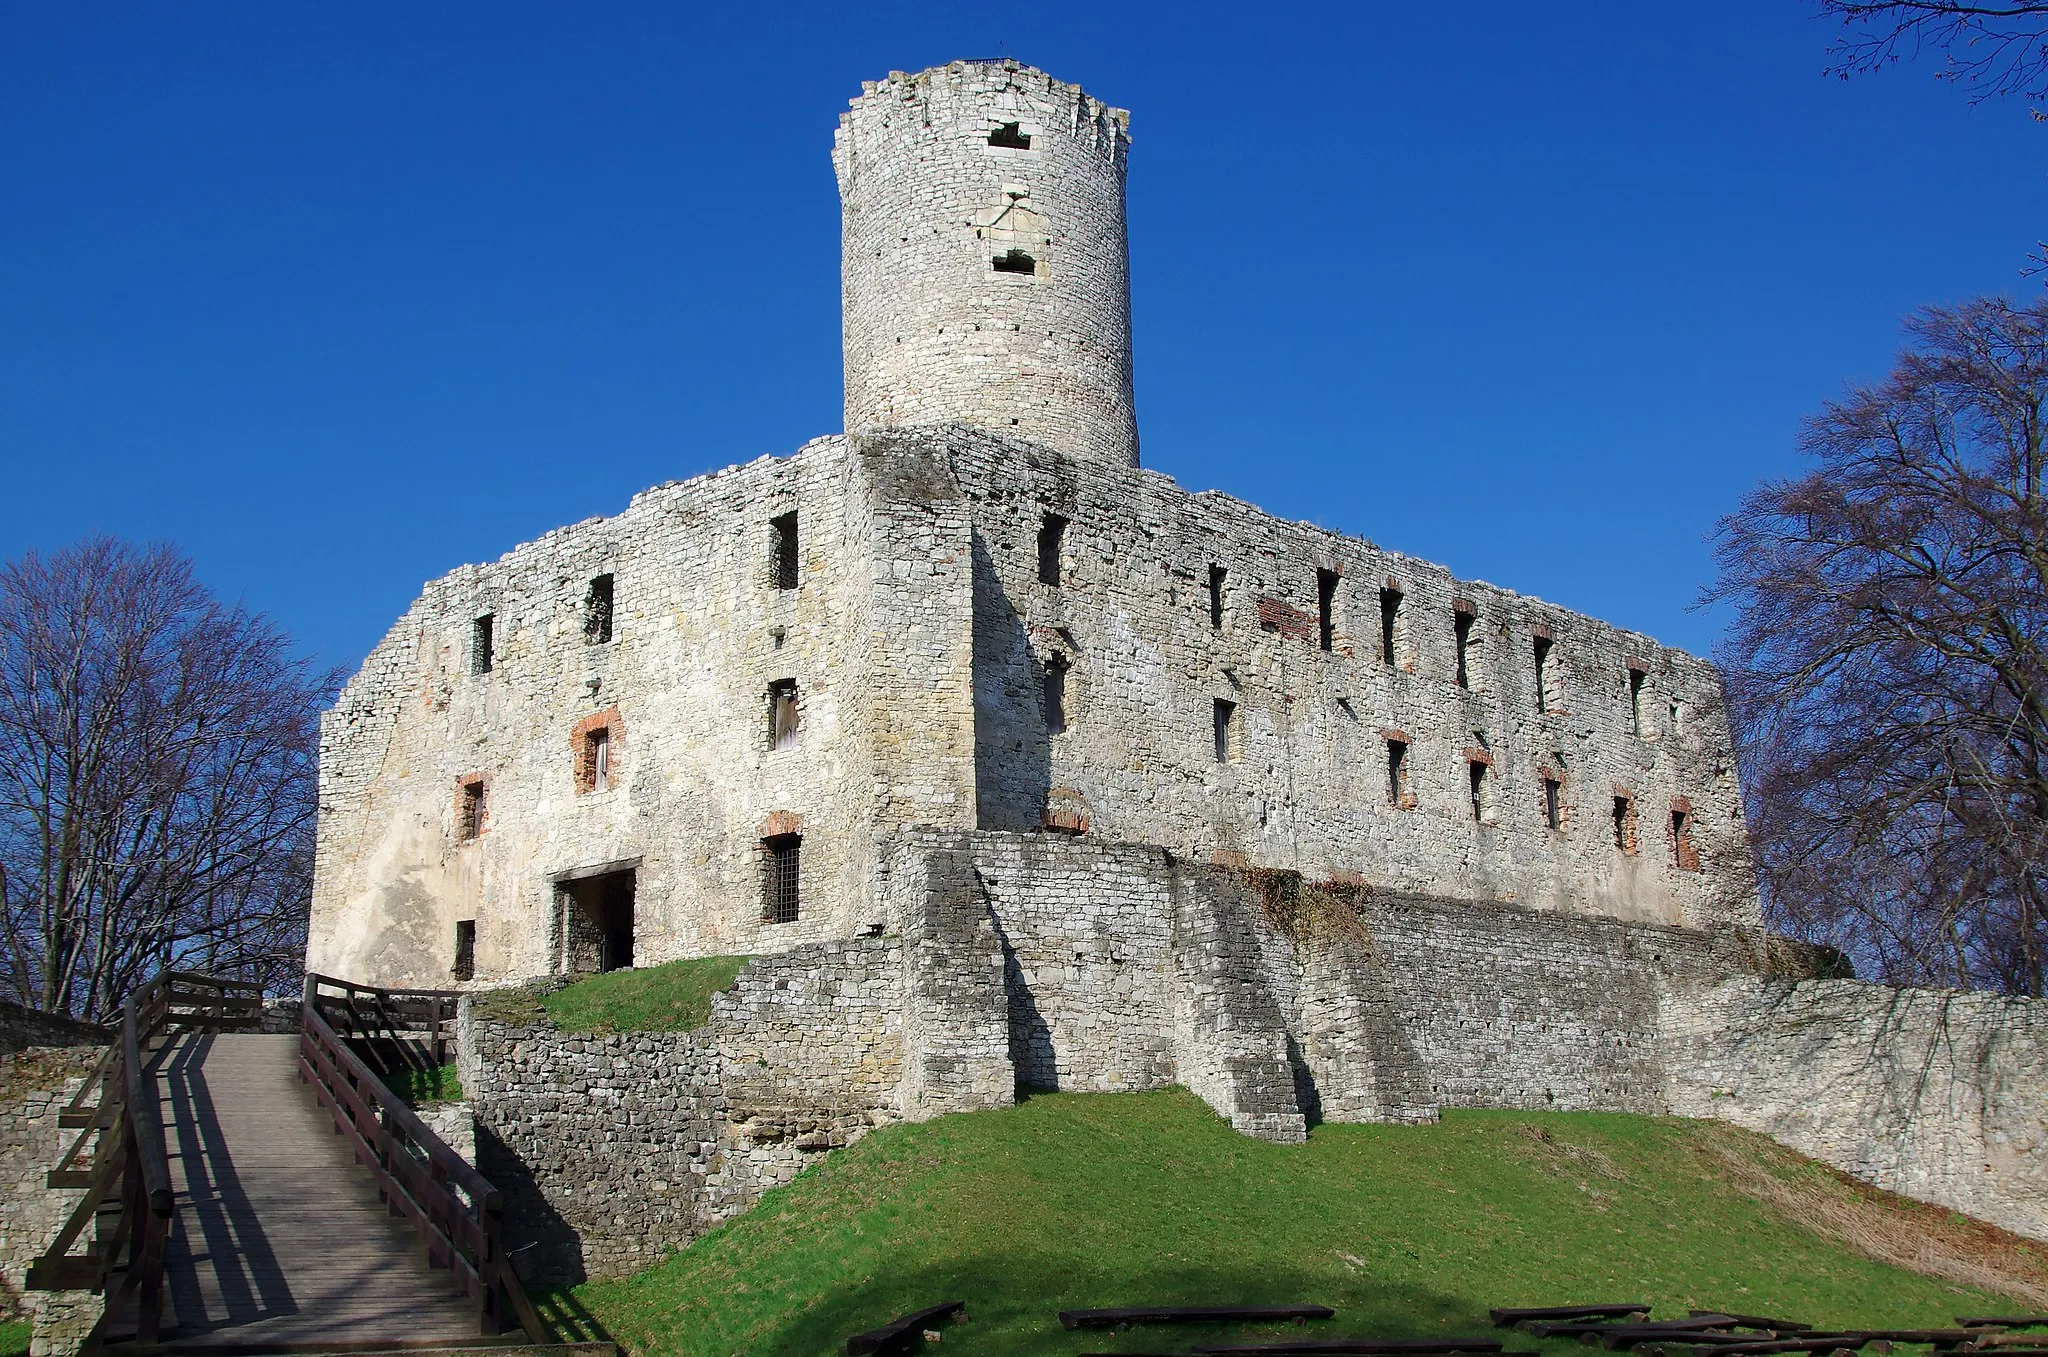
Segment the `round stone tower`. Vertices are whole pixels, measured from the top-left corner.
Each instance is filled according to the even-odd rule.
[[[966,61],[869,83],[841,117],[833,154],[841,196],[846,431],[961,422],[1037,442],[1079,459],[1136,466],[1124,181],[1128,147],[1128,115],[1015,60]]]

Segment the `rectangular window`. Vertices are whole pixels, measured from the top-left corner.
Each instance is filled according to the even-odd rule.
[[[461,782],[458,809],[458,837],[464,841],[477,839],[485,829],[487,817],[486,788],[484,779],[476,778]]]
[[[1237,704],[1227,699],[1214,699],[1213,709],[1214,723],[1214,756],[1217,762],[1236,761],[1240,756],[1240,744],[1239,718]]]
[[[1470,689],[1470,661],[1475,613],[1461,608],[1454,612],[1455,680],[1459,687]]]
[[[1403,597],[1401,591],[1384,587],[1380,592],[1380,658],[1382,663],[1390,667],[1397,665],[1397,645],[1399,620]]]
[[[1632,734],[1640,737],[1644,734],[1643,725],[1642,698],[1647,677],[1644,671],[1631,667],[1627,672],[1630,708],[1630,729]]]
[[[1532,640],[1536,679],[1535,696],[1536,712],[1541,713],[1549,711],[1553,705],[1551,692],[1552,678],[1552,657],[1553,643],[1550,637],[1536,634]]]
[[[1547,826],[1551,831],[1561,831],[1563,826],[1562,785],[1558,777],[1545,773],[1541,778],[1544,814]]]
[[[771,682],[768,691],[770,749],[784,749],[793,746],[796,741],[800,720],[797,687],[794,678]]]
[[[1041,583],[1058,588],[1062,582],[1062,564],[1064,533],[1070,520],[1057,514],[1046,513],[1043,517],[1037,541],[1038,577]]]
[[[1468,762],[1468,776],[1469,800],[1472,817],[1475,822],[1486,822],[1491,814],[1491,793],[1488,763],[1475,759]]]
[[[1613,799],[1613,835],[1615,848],[1626,855],[1632,855],[1636,852],[1635,813],[1632,799],[1628,795],[1616,794]]]
[[[586,595],[584,613],[584,633],[587,644],[607,644],[613,639],[614,576],[607,572],[591,579]]]
[[[1068,663],[1064,657],[1056,655],[1047,659],[1044,669],[1043,711],[1047,733],[1054,735],[1064,732],[1067,728],[1066,695]]]
[[[1675,866],[1680,870],[1696,872],[1701,870],[1698,854],[1692,841],[1691,828],[1691,814],[1688,808],[1674,807],[1670,814],[1670,826]]]
[[[1215,630],[1221,630],[1224,622],[1224,590],[1227,571],[1223,567],[1212,564],[1209,568],[1208,588],[1210,625]]]
[[[1386,742],[1387,789],[1389,804],[1399,807],[1409,804],[1408,742],[1390,737]]]
[[[450,972],[453,979],[465,981],[474,979],[476,922],[472,920],[456,921],[454,960]]]
[[[763,840],[764,856],[764,885],[763,922],[778,924],[798,921],[800,911],[800,835],[789,834]]]
[[[586,760],[590,771],[590,790],[594,792],[608,791],[611,785],[609,739],[609,731],[603,728],[589,732],[587,736]]]
[[[792,590],[799,587],[798,516],[794,510],[770,519],[770,573],[772,586],[779,590]]]
[[[1339,575],[1334,571],[1318,569],[1317,574],[1318,621],[1318,642],[1321,650],[1330,653],[1334,648],[1335,624],[1335,608]]]
[[[487,613],[475,618],[472,628],[472,675],[483,675],[492,672],[494,665],[494,615]]]

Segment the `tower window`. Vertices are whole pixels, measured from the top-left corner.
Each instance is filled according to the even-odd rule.
[[[482,675],[492,672],[494,665],[494,614],[487,613],[475,618],[472,627],[472,675]]]
[[[1226,699],[1214,699],[1213,712],[1214,755],[1216,762],[1237,761],[1241,755],[1240,721],[1237,704]]]
[[[1532,637],[1532,644],[1536,678],[1535,703],[1537,713],[1544,713],[1552,709],[1555,704],[1552,688],[1554,678],[1552,654],[1554,646],[1549,636],[1539,634]]]
[[[1408,765],[1409,746],[1407,741],[1389,737],[1386,742],[1387,789],[1389,803],[1397,807],[1413,805],[1410,795]]]
[[[1630,709],[1630,729],[1632,734],[1640,737],[1644,734],[1643,723],[1642,698],[1647,677],[1643,670],[1632,667],[1627,672]]]
[[[1397,650],[1398,632],[1403,596],[1399,589],[1383,588],[1380,592],[1380,658],[1382,663],[1390,667],[1397,665]]]
[[[769,741],[771,749],[784,749],[795,745],[800,721],[800,712],[796,682],[792,679],[773,681],[768,688]]]
[[[605,644],[611,642],[613,630],[614,576],[606,572],[591,579],[586,595],[584,614],[584,630],[587,644]]]
[[[456,922],[454,956],[450,971],[451,977],[457,980],[467,981],[474,978],[475,962],[474,956],[475,948],[476,920],[461,920]]]
[[[577,760],[576,781],[579,794],[606,791],[612,787],[612,751],[609,728],[601,725],[584,732]]]
[[[1563,827],[1562,783],[1558,777],[1546,772],[1541,778],[1544,814],[1547,827],[1553,831],[1561,831]]]
[[[1068,660],[1055,654],[1046,661],[1044,669],[1044,717],[1047,733],[1051,735],[1059,734],[1067,730],[1066,699]]]
[[[1683,871],[1697,872],[1701,870],[1699,857],[1692,839],[1692,819],[1690,807],[1682,798],[1676,798],[1670,813],[1670,834],[1672,843],[1674,866]]]
[[[780,591],[799,588],[798,548],[798,515],[794,510],[771,519],[770,560],[771,585]]]
[[[1332,651],[1334,647],[1335,625],[1335,605],[1339,575],[1334,571],[1318,569],[1317,575],[1318,619],[1318,641],[1320,649],[1326,652]]]
[[[764,863],[763,922],[775,924],[796,922],[800,914],[800,835],[788,834],[763,839]]]
[[[1224,589],[1227,572],[1224,567],[1217,565],[1210,565],[1208,581],[1209,616],[1212,629],[1221,630],[1223,626],[1224,598]]]
[[[1460,607],[1454,612],[1455,682],[1462,688],[1471,689],[1469,662],[1472,648],[1472,635],[1476,615],[1466,607]]]
[[[1023,249],[1014,247],[993,258],[993,269],[998,272],[1033,275],[1036,271],[1036,261],[1032,255]]]
[[[1069,520],[1058,514],[1046,513],[1043,517],[1037,540],[1038,577],[1041,583],[1057,588],[1062,582],[1062,562],[1064,535]]]
[[[1473,759],[1468,762],[1468,779],[1469,801],[1472,817],[1475,822],[1487,822],[1491,814],[1491,790],[1489,765],[1481,759]]]
[[[487,826],[486,784],[482,776],[462,780],[459,785],[457,815],[457,829],[459,840],[470,841],[479,838]]]
[[[1629,795],[1617,793],[1613,798],[1613,835],[1615,848],[1626,855],[1634,855],[1637,850],[1634,803]]]
[[[1020,124],[1013,122],[1000,125],[989,133],[987,142],[989,146],[1025,150],[1031,149],[1031,137],[1021,130]]]

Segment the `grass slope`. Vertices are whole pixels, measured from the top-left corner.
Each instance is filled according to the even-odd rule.
[[[1802,1223],[1830,1217],[1904,1216],[1902,1233],[1917,1246],[1961,1218],[1886,1199],[1745,1133],[1707,1123],[1611,1114],[1452,1113],[1436,1126],[1319,1126],[1306,1146],[1276,1146],[1239,1136],[1184,1090],[1137,1095],[1037,1095],[1015,1108],[883,1129],[817,1165],[749,1213],[649,1271],[541,1297],[546,1312],[585,1318],[639,1354],[828,1354],[850,1334],[944,1299],[967,1298],[971,1322],[944,1331],[946,1355],[1182,1351],[1195,1342],[1308,1336],[1302,1328],[1152,1329],[1089,1336],[1059,1329],[1057,1308],[1142,1303],[1321,1302],[1341,1312],[1315,1334],[1417,1336],[1485,1332],[1488,1306],[1648,1300],[1665,1318],[1710,1305],[1835,1325],[1941,1325],[1958,1313],[2006,1313],[2015,1301],[1882,1264]],[[2002,1236],[2003,1261],[2041,1280],[2039,1253]],[[1551,1357],[1585,1352],[1575,1343],[1540,1344]]]
[[[562,1031],[595,1034],[640,1031],[692,1031],[709,1021],[712,995],[730,988],[749,957],[711,957],[678,961],[642,969],[628,969],[590,976],[543,997],[540,1002],[555,1026]]]

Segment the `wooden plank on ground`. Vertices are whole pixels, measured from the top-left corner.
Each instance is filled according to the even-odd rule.
[[[922,1341],[922,1334],[928,1327],[959,1312],[965,1305],[965,1300],[955,1300],[933,1306],[899,1317],[880,1327],[849,1337],[844,1344],[845,1352],[856,1357],[860,1354],[898,1352]]]
[[[1242,1322],[1247,1323],[1330,1318],[1336,1313],[1331,1308],[1319,1305],[1253,1305],[1205,1307],[1171,1306],[1147,1306],[1065,1310],[1058,1312],[1059,1322],[1068,1329],[1116,1327],[1131,1324],[1222,1322]],[[1495,1340],[1492,1349],[1497,1350],[1501,1345]]]

